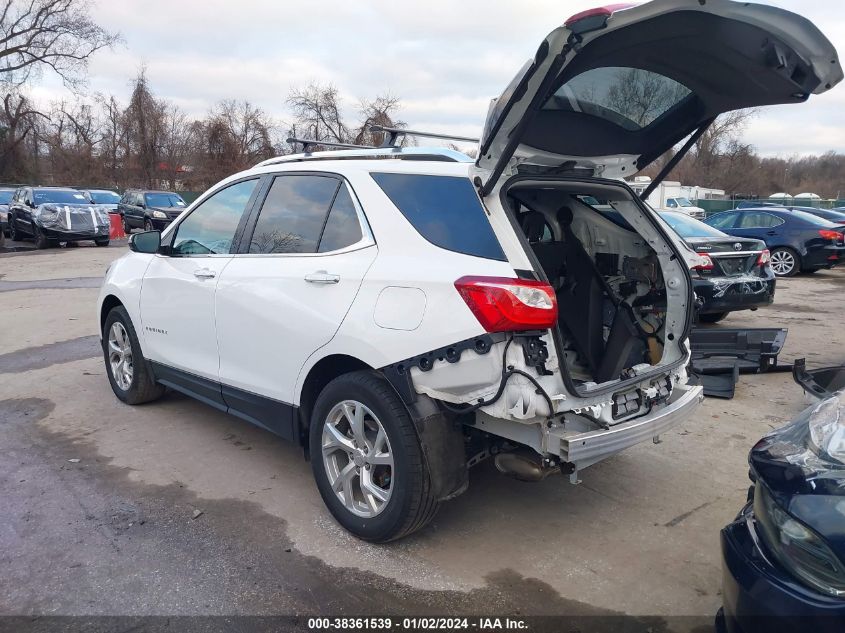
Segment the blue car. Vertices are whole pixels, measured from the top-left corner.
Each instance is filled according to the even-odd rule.
[[[751,486],[748,503],[735,520],[721,531],[723,561],[723,607],[715,618],[718,633],[829,633],[845,631],[845,453],[845,367],[826,368],[812,372],[805,371],[798,361],[794,370],[796,381],[821,400],[800,414],[793,422],[761,439],[749,454]]]
[[[771,254],[771,267],[777,276],[789,277],[801,272],[812,272],[824,268],[831,268],[845,259],[845,226],[837,224],[803,211],[772,207],[737,209],[715,214],[706,219],[705,223],[728,234],[743,238],[756,238],[764,241]]]

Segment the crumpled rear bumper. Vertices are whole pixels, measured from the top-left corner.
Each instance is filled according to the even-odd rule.
[[[560,456],[562,460],[574,464],[580,468],[588,466],[634,445],[659,436],[680,423],[690,418],[703,400],[703,389],[699,386],[677,386],[668,403],[651,413],[613,426],[608,429],[600,429],[583,432],[566,431],[565,425],[555,427],[549,432],[548,448],[549,452]]]

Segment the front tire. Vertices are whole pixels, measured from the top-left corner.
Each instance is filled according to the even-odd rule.
[[[154,228],[152,223],[150,219],[146,218],[145,217],[144,224],[144,231],[152,231]]]
[[[791,277],[796,275],[800,269],[800,258],[797,252],[790,248],[784,247],[772,249],[770,257],[770,264],[775,275],[779,277]]]
[[[166,388],[156,383],[147,363],[142,355],[138,339],[130,318],[124,307],[118,306],[110,311],[105,320],[102,335],[102,345],[107,374],[114,394],[122,401],[131,405],[141,404],[161,398]]]
[[[127,222],[125,215],[122,216],[122,220],[123,228],[124,232],[127,236],[131,234],[132,229]]]
[[[19,238],[18,233],[17,235],[16,220],[9,214],[9,229],[8,227],[9,239],[12,241],[17,241]]]
[[[42,230],[37,224],[33,224],[32,227],[33,235],[36,249],[46,249],[51,245],[50,242]]]
[[[404,405],[383,377],[373,371],[357,371],[340,376],[328,384],[319,395],[314,407],[309,430],[312,468],[318,489],[329,511],[344,528],[363,540],[380,543],[398,539],[422,528],[434,517],[439,505],[432,493],[429,474],[415,427]]]
[[[105,247],[109,246],[110,242],[110,239],[98,239],[100,240],[95,240],[95,242],[96,246],[101,247]]]

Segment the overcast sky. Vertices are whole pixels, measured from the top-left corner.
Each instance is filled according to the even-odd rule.
[[[116,95],[125,104],[132,76],[145,63],[153,91],[201,117],[215,101],[225,98],[248,99],[280,121],[287,118],[285,99],[291,87],[314,81],[333,83],[340,91],[350,112],[360,98],[387,92],[402,98],[401,118],[414,128],[478,136],[491,97],[497,96],[547,33],[575,12],[602,4],[602,0],[427,0],[423,1],[341,0],[98,0],[93,13],[102,26],[122,33],[125,42],[113,51],[102,51],[91,61],[88,91]],[[826,94],[812,97],[807,104],[765,108],[747,129],[745,136],[764,155],[783,155],[845,151],[845,82]],[[840,0],[768,0],[772,4],[802,13],[818,25],[845,56],[845,3]],[[40,101],[67,96],[60,82],[46,75],[32,91]]]

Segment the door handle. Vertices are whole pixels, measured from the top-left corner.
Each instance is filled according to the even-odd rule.
[[[768,231],[766,234],[766,235],[770,236],[774,236],[778,234],[777,233],[776,231]]]
[[[196,278],[201,279],[211,279],[216,277],[216,273],[208,268],[202,268],[194,271],[193,274]]]
[[[328,273],[324,270],[320,270],[310,274],[307,274],[304,278],[306,282],[320,284],[337,284],[340,280],[340,275]]]

